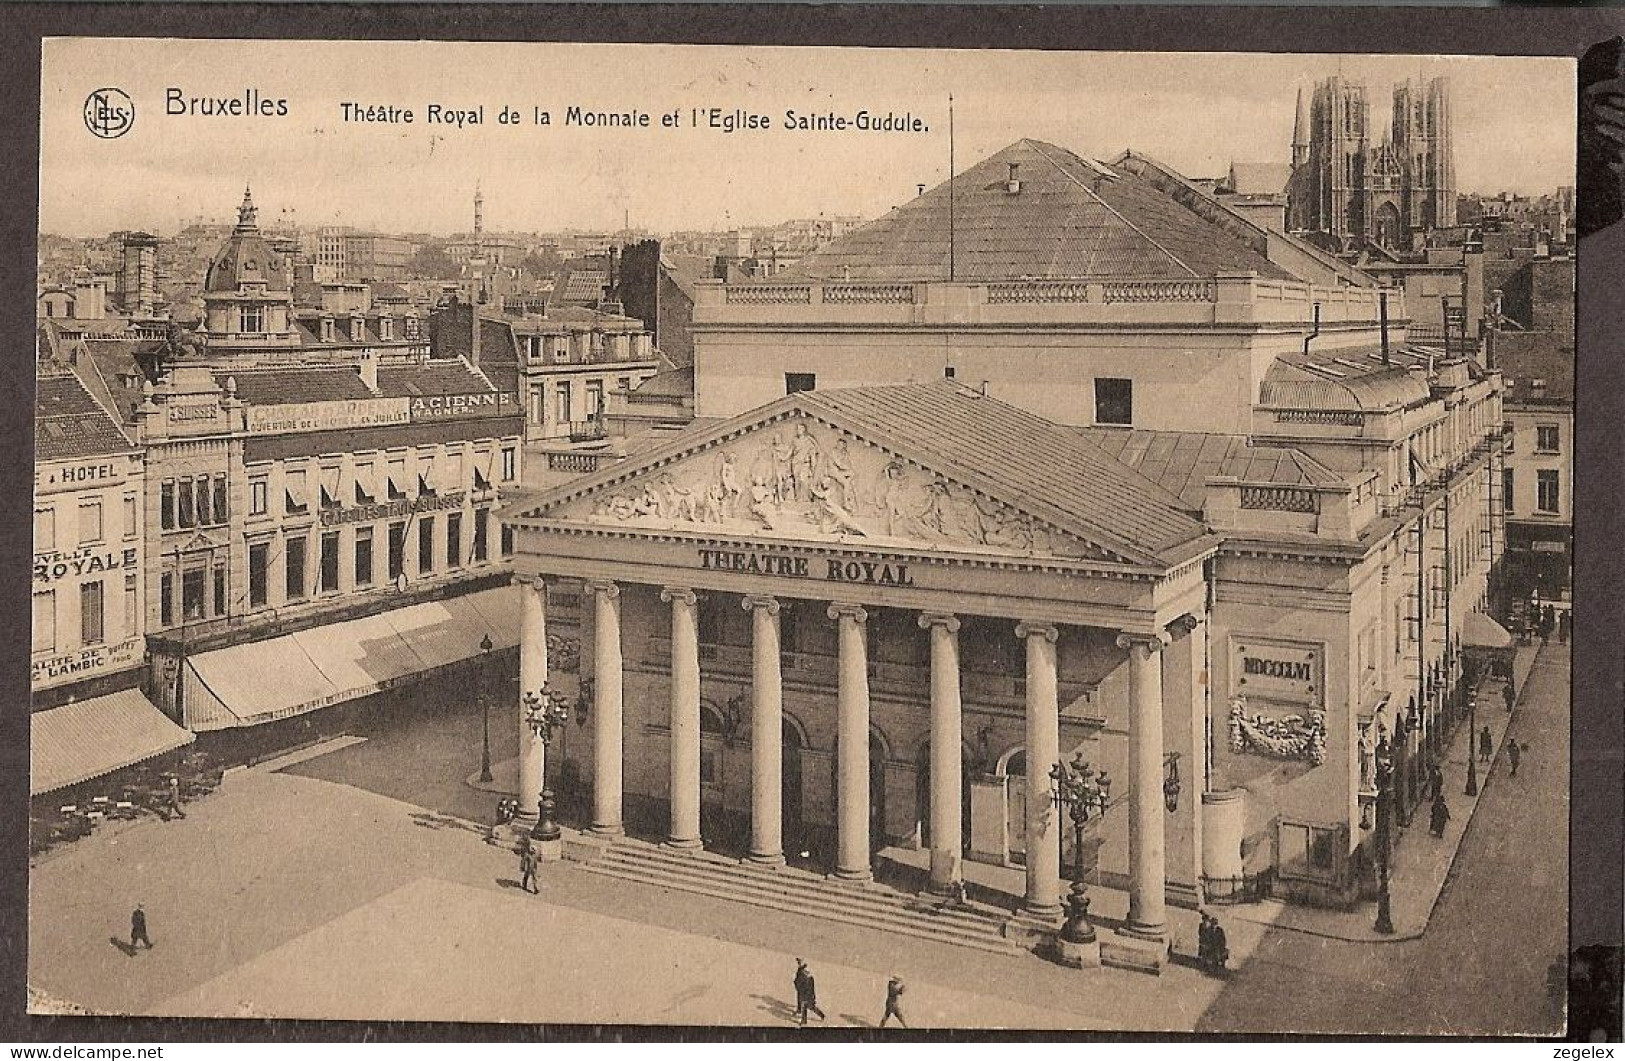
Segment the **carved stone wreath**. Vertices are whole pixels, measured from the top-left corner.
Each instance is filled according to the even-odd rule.
[[[1324,712],[1312,709],[1306,716],[1294,714],[1278,718],[1257,712],[1247,712],[1245,698],[1238,697],[1232,702],[1229,720],[1229,743],[1231,752],[1261,754],[1280,759],[1306,760],[1317,766],[1323,764],[1326,758],[1326,732]]]

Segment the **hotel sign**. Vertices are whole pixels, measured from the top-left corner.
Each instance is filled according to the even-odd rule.
[[[250,434],[281,434],[400,425],[409,423],[412,418],[408,398],[379,398],[251,406],[247,411],[247,426]]]
[[[1233,638],[1231,644],[1231,696],[1242,696],[1249,700],[1270,701],[1318,710],[1322,707],[1324,688],[1324,647],[1317,644],[1250,638]]]
[[[31,667],[31,688],[42,689],[139,665],[144,658],[144,638],[138,636],[117,644],[89,646],[73,652],[34,660]]]
[[[915,584],[907,564],[899,562],[800,557],[789,554],[703,548],[698,551],[701,569],[802,579],[818,579],[831,582],[910,587]]]
[[[33,554],[33,580],[37,582],[50,582],[69,577],[81,577],[108,571],[136,568],[138,551],[135,547],[119,549],[107,549],[99,546],[82,548],[69,552],[56,551]]]
[[[465,494],[459,491],[443,495],[382,503],[323,509],[320,515],[321,526],[334,526],[356,522],[369,522],[449,509],[462,509]]]
[[[513,395],[505,392],[487,392],[466,394],[423,395],[410,398],[410,417],[413,422],[483,417],[517,415],[517,408]]]

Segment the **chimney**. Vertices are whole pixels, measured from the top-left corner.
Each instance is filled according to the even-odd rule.
[[[1391,366],[1388,303],[1388,294],[1387,290],[1381,290],[1379,296],[1382,364],[1386,367]]]
[[[917,183],[917,196],[923,196],[927,186],[923,183]]]
[[[1021,182],[1019,178],[1019,163],[1012,162],[1008,164],[1008,175],[1006,185],[1007,194],[1018,194],[1021,190]]]
[[[481,332],[478,303],[470,302],[469,309],[471,320],[471,339],[470,362],[477,370],[480,366],[481,344]]]

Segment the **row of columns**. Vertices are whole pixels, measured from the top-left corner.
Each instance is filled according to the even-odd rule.
[[[1169,640],[1162,634],[1123,634],[1117,644],[1129,652],[1129,807],[1130,907],[1126,932],[1152,939],[1165,935],[1165,855],[1161,785],[1163,748],[1160,650]],[[1023,620],[1015,630],[1026,646],[1026,912],[1046,920],[1062,913],[1059,834],[1064,813],[1054,805],[1049,768],[1060,760],[1056,625]],[[837,877],[860,882],[871,878],[869,762],[870,707],[865,608],[856,603],[831,603],[826,613],[837,625]],[[957,616],[924,612],[917,619],[930,638],[930,775],[931,889],[952,890],[961,876],[962,709]],[[779,600],[752,594],[741,601],[752,620],[751,737],[752,775],[750,861],[782,865],[782,689]],[[697,595],[690,587],[663,587],[660,599],[671,607],[669,846],[684,849],[700,848],[700,682]],[[619,587],[608,581],[589,581],[595,640],[594,771],[593,833],[610,837],[622,834],[623,684]],[[547,677],[544,585],[539,579],[524,581],[520,672],[522,692],[539,690]],[[535,808],[544,783],[543,749],[521,712],[520,808]]]

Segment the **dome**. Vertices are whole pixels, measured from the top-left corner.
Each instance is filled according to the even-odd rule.
[[[286,291],[288,286],[283,259],[269,245],[261,235],[256,222],[257,210],[252,201],[251,194],[247,189],[239,213],[239,220],[227,242],[214,257],[207,271],[204,290],[210,293],[236,293],[244,283],[264,284],[267,291]]]

